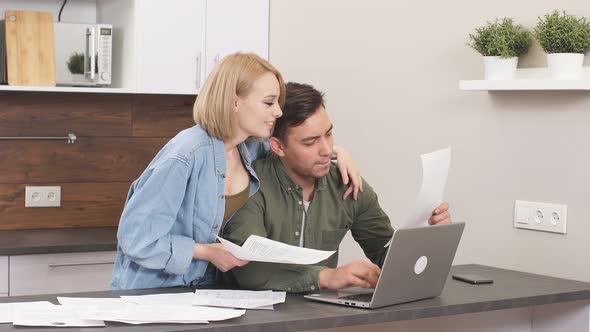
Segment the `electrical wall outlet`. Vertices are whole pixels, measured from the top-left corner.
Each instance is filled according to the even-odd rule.
[[[567,205],[537,202],[523,201],[516,200],[514,208],[514,227],[519,228],[566,234],[567,209]]]
[[[25,207],[61,207],[61,186],[26,186],[25,193]]]

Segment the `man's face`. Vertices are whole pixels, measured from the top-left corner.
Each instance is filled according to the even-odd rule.
[[[306,178],[319,178],[327,175],[330,169],[330,162],[333,149],[333,145],[332,124],[325,109],[320,106],[317,111],[300,125],[295,127],[289,127],[286,135],[285,142],[280,141],[274,138],[276,144],[271,144],[278,146],[278,149],[272,148],[281,158],[283,165],[299,177]]]

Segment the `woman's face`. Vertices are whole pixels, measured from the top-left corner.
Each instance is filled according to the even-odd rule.
[[[236,120],[238,129],[248,136],[252,136],[264,138],[270,136],[275,123],[276,118],[281,116],[282,112],[278,103],[278,99],[280,94],[280,85],[275,75],[269,72],[267,72],[254,82],[248,95],[244,97],[236,96]]]

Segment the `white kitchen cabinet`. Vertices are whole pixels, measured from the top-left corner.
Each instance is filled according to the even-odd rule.
[[[136,1],[135,12],[137,79],[137,93],[188,94],[197,94],[204,79],[205,34],[206,22],[206,0],[142,0]]]
[[[206,73],[209,73],[215,64],[226,55],[239,51],[244,52],[253,52],[259,55],[265,59],[268,59],[269,40],[269,0],[208,0],[207,5],[206,52]]]
[[[99,291],[107,290],[110,281],[116,252],[110,251],[106,252],[90,252],[9,256],[9,296],[16,296],[42,294]]]
[[[112,84],[108,87],[27,87],[0,85],[0,91],[47,91],[117,93],[198,94],[206,77],[216,62],[224,56],[237,51],[254,52],[268,60],[269,20],[269,0],[170,0],[166,1],[150,0],[71,0],[65,5],[61,22],[107,23],[113,25]],[[45,0],[0,0],[0,11],[7,9],[52,11],[56,22],[60,5],[54,2],[49,3]]]
[[[9,281],[8,257],[6,256],[0,256],[0,296],[6,296],[8,293],[8,279]]]

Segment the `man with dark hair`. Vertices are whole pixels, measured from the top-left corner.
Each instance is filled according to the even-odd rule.
[[[255,170],[260,179],[261,187],[231,219],[222,231],[225,238],[240,245],[252,234],[261,236],[292,245],[321,250],[337,250],[345,234],[350,230],[354,238],[371,262],[357,261],[337,268],[338,253],[315,265],[298,265],[252,262],[242,267],[234,268],[231,272],[241,288],[282,290],[290,292],[306,292],[321,288],[338,289],[350,286],[375,287],[387,250],[384,246],[392,237],[393,231],[390,221],[379,205],[377,196],[371,187],[363,180],[363,192],[359,194],[357,200],[343,200],[342,195],[348,188],[340,179],[338,171],[331,161],[333,146],[332,125],[324,106],[323,94],[309,85],[288,83],[283,116],[277,120],[270,142],[272,152],[264,159],[254,163]],[[447,203],[442,203],[434,212],[428,223],[433,224],[451,222]]]

